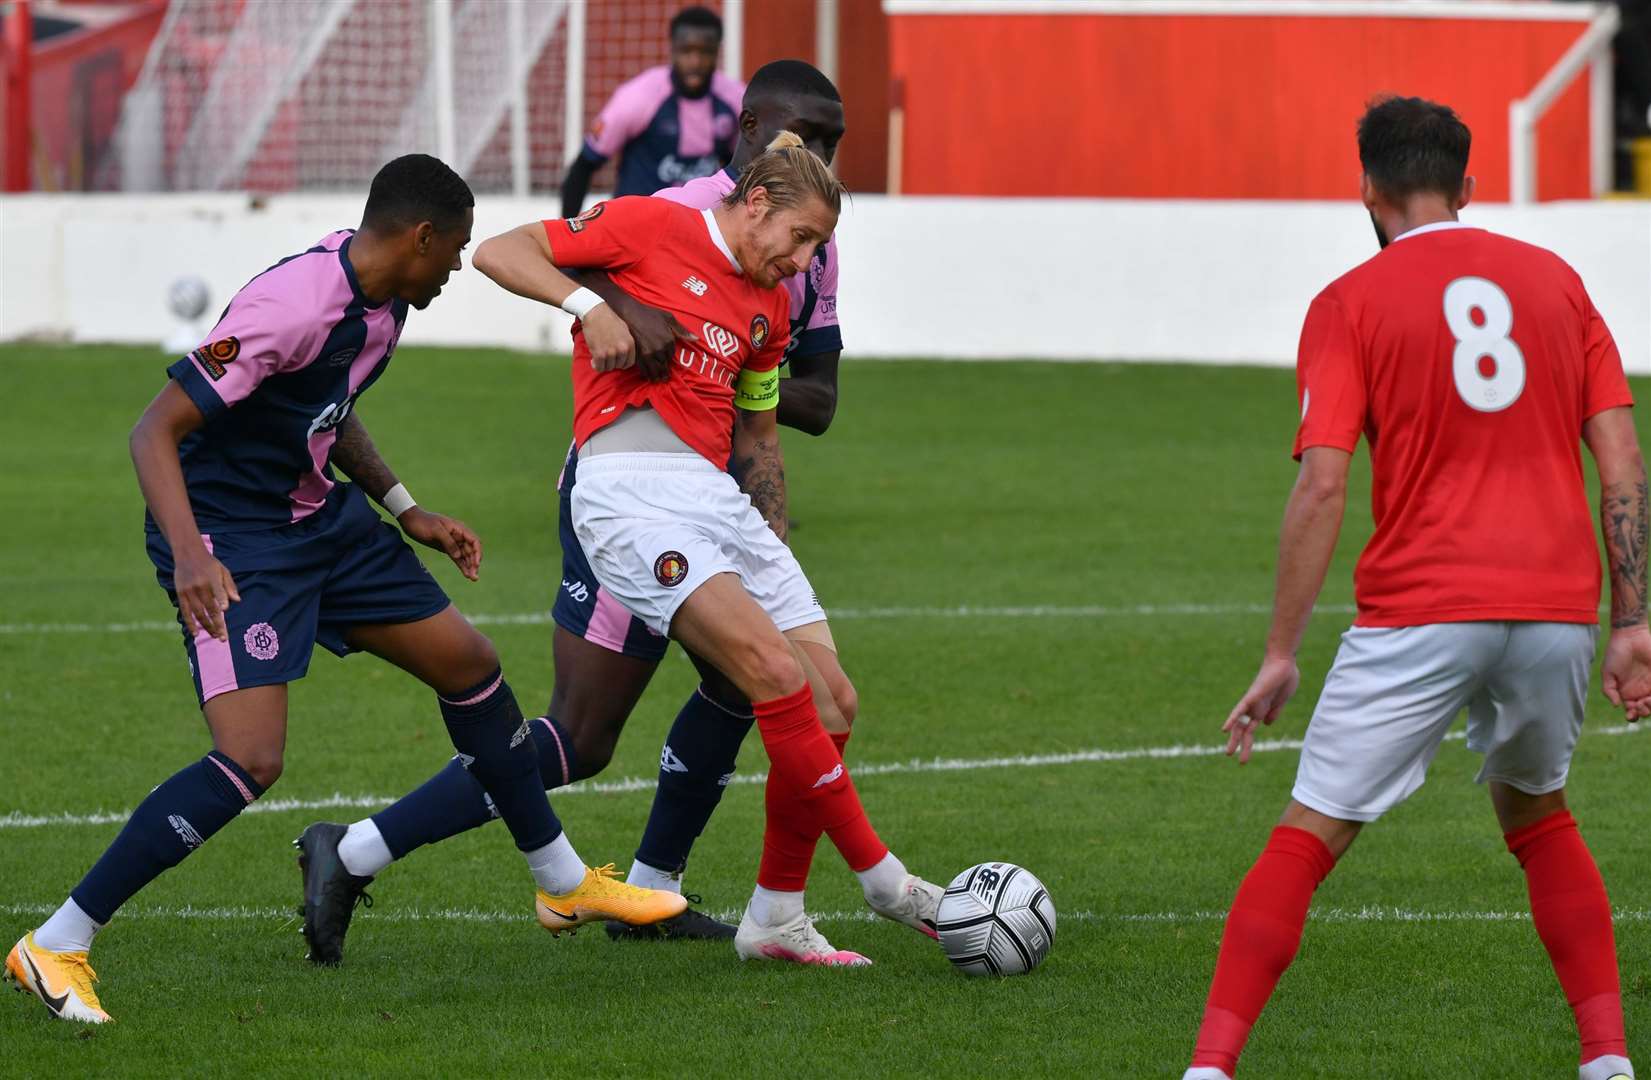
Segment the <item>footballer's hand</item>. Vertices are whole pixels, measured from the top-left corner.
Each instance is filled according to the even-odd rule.
[[[225,613],[232,602],[237,602],[241,599],[230,572],[202,546],[198,551],[179,554],[175,559],[174,590],[180,615],[192,636],[204,631],[220,641],[228,641]]]
[[[1229,715],[1222,728],[1228,735],[1225,752],[1229,757],[1237,751],[1241,765],[1248,762],[1252,752],[1257,723],[1271,725],[1299,686],[1300,674],[1293,657],[1267,656],[1252,684]]]
[[[482,556],[481,540],[469,527],[459,520],[427,511],[415,506],[402,514],[398,521],[403,532],[410,538],[433,549],[440,550],[450,558],[464,577],[471,581],[478,580]]]
[[[594,370],[602,372],[632,367],[635,362],[635,343],[625,323],[606,302],[587,312],[581,322],[582,332],[591,356],[591,363]]]
[[[639,374],[648,381],[657,382],[668,379],[674,360],[678,342],[698,343],[700,338],[680,323],[672,313],[644,304],[626,296],[611,303],[633,337],[635,348],[635,365]]]
[[[1623,709],[1627,720],[1633,722],[1651,715],[1651,628],[1643,625],[1632,628],[1613,630],[1607,645],[1602,665],[1602,685],[1605,696],[1615,705]]]

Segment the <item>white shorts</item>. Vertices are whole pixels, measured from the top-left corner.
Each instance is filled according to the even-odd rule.
[[[1595,625],[1529,622],[1467,622],[1392,628],[1353,627],[1345,633],[1306,734],[1292,798],[1305,806],[1337,819],[1371,822],[1418,790],[1444,736],[1463,707],[1468,708],[1468,746],[1485,757],[1477,782],[1497,781],[1534,796],[1563,788],[1580,728],[1599,628]]]
[[[825,614],[791,549],[778,538],[733,478],[697,454],[615,453],[591,455],[580,460],[571,498],[572,525],[599,583],[632,613],[659,634],[667,634],[678,607],[705,581],[717,573],[734,573],[781,632],[825,620]]]

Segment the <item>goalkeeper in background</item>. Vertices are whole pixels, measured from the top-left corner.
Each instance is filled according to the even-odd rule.
[[[670,63],[649,68],[620,86],[598,115],[579,155],[574,159],[562,184],[562,215],[569,219],[581,213],[593,174],[609,160],[619,155],[614,196],[645,195],[715,173],[731,160],[738,135],[737,122],[745,85],[715,70],[723,36],[722,20],[705,7],[688,7],[677,13],[670,22]]]

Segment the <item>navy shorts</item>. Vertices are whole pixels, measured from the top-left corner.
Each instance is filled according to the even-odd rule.
[[[571,495],[576,479],[577,455],[571,447],[558,486],[558,525],[563,558],[561,587],[553,607],[553,618],[558,627],[611,651],[635,658],[657,662],[665,656],[670,639],[656,633],[641,620],[632,615],[615,597],[599,585],[573,528],[571,517]]]
[[[205,632],[182,631],[191,673],[200,703],[231,690],[289,683],[305,676],[315,643],[342,657],[352,651],[345,636],[355,626],[414,622],[441,613],[451,601],[395,527],[383,521],[354,486],[339,485],[347,490],[307,519],[276,529],[202,534],[209,550],[230,572],[241,598],[226,611],[228,641],[220,641]],[[149,531],[147,548],[159,582],[176,606],[171,550],[156,530]]]

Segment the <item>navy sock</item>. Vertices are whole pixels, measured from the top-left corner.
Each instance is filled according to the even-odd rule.
[[[712,701],[701,687],[692,694],[674,721],[661,755],[661,766],[655,797],[636,858],[644,864],[669,873],[680,873],[685,867],[689,852],[713,813],[735,769],[738,748],[755,722],[748,705],[737,711]]]
[[[547,800],[539,770],[539,756],[532,733],[500,671],[494,673],[470,689],[448,698],[437,699],[452,742],[471,775],[482,785],[521,851],[532,851],[553,842],[563,831]]]
[[[477,778],[456,757],[420,787],[371,817],[394,858],[399,859],[421,846],[437,842],[481,826],[498,817],[495,807]],[[576,760],[571,739],[560,723],[546,716],[531,720],[531,729],[537,749],[541,784],[546,790],[566,785],[575,774]]]
[[[533,719],[531,728],[539,756],[539,767],[544,788],[548,790],[567,785],[577,777],[578,760],[572,738],[564,726],[553,717],[543,716]]]
[[[107,923],[126,901],[166,870],[174,866],[234,818],[265,791],[238,764],[216,750],[162,782],[139,805],[113,842],[70,895],[85,913],[100,924]]]

